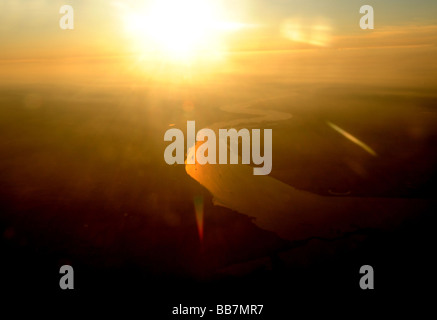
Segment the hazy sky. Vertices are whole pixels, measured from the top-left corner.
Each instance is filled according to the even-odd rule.
[[[437,0],[386,0],[382,1],[338,0],[323,1],[319,0],[219,0],[224,10],[224,18],[229,21],[247,24],[250,27],[228,34],[228,50],[270,50],[299,48],[317,45],[321,43],[330,46],[347,47],[360,45],[369,46],[373,40],[382,45],[414,45],[432,44],[436,37],[437,14]],[[135,11],[146,5],[148,1],[60,0],[1,0],[0,5],[0,39],[1,47],[0,58],[31,58],[88,54],[114,54],[128,52],[133,48],[131,38],[126,32],[124,22],[127,10]],[[75,10],[75,31],[66,31],[59,29],[59,8],[64,4],[71,4]],[[359,28],[359,8],[365,4],[372,5],[375,10],[375,31],[364,31]],[[299,28],[300,35],[293,40],[284,36],[283,27],[287,24],[293,28]]]

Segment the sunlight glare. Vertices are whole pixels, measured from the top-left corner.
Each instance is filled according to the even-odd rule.
[[[197,52],[202,50],[213,51],[220,49],[219,32],[232,31],[242,28],[242,24],[223,21],[223,10],[218,6],[217,2],[210,0],[188,0],[184,1],[172,0],[156,0],[150,2],[149,5],[140,10],[128,12],[125,17],[125,25],[127,32],[131,34],[138,43],[139,41],[144,48],[150,50],[156,50],[177,59],[185,59],[192,56]]]

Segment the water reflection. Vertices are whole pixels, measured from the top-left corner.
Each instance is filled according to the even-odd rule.
[[[274,232],[284,239],[293,240],[305,239],[311,237],[335,237],[342,233],[349,232],[364,228],[393,228],[408,215],[417,211],[418,207],[424,203],[420,200],[393,199],[383,198],[365,198],[347,197],[348,193],[338,197],[323,196],[297,189],[271,176],[254,176],[252,166],[241,164],[241,158],[238,164],[227,165],[213,164],[186,164],[186,173],[210,191],[213,196],[214,204],[231,209],[254,218],[254,223],[264,229]],[[250,102],[221,108],[221,110],[235,113],[251,115],[250,117],[216,123],[210,128],[232,128],[238,126],[268,123],[284,120],[291,118],[291,114],[270,110],[259,110],[248,108],[256,102]],[[187,158],[193,158],[197,148],[204,142],[198,142],[196,146],[190,148],[187,154]],[[291,170],[299,170],[298,167]]]

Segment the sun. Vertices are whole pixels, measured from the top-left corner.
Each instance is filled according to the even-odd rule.
[[[137,43],[137,44],[145,49],[157,51],[162,54],[178,59],[186,59],[193,56],[200,51],[211,50],[216,50],[220,45],[220,32],[228,28],[231,24],[224,22],[222,15],[222,11],[214,0],[155,0],[149,1],[147,5],[139,10],[128,12],[125,16],[125,25],[127,30]]]

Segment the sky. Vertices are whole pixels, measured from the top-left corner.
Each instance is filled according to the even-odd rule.
[[[217,74],[230,74],[251,77],[266,75],[281,81],[360,83],[369,85],[384,84],[435,89],[437,76],[437,0],[380,0],[376,1],[346,0],[147,0],[1,0],[0,8],[0,84],[70,81],[74,83],[102,83],[111,79],[127,83],[140,81],[186,79],[187,75],[202,84],[207,79],[214,81]],[[361,5],[371,5],[374,9],[376,27],[372,30],[362,30],[359,25]],[[62,30],[59,25],[61,5],[70,4],[74,10],[74,30]]]
[[[220,18],[229,22],[242,24],[242,28],[222,35],[221,41],[227,45],[220,49],[233,50],[281,50],[309,48],[320,46],[343,47],[369,46],[369,41],[375,40],[382,45],[419,45],[435,43],[437,32],[437,2],[433,0],[386,0],[382,1],[336,0],[325,1],[317,0],[224,0],[218,1],[210,0],[222,9]],[[47,58],[59,56],[91,55],[100,54],[119,54],[139,50],[138,40],[126,31],[126,22],[127,12],[139,12],[151,1],[130,0],[126,1],[82,0],[69,1],[63,0],[1,0],[0,5],[0,40],[1,46],[0,59],[29,58]],[[59,8],[65,4],[73,5],[75,16],[75,28],[72,32],[59,29]],[[365,4],[373,6],[375,11],[375,30],[365,32],[359,28],[360,7]],[[299,29],[300,36],[291,39],[284,34],[284,25]],[[177,14],[170,6],[168,10],[170,16]]]

